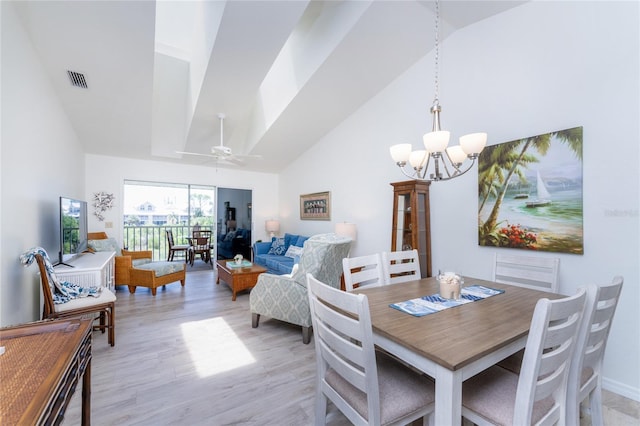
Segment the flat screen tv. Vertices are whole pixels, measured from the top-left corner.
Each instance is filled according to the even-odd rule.
[[[60,247],[58,264],[64,264],[71,267],[66,262],[87,250],[88,236],[87,207],[87,202],[67,197],[60,197]]]

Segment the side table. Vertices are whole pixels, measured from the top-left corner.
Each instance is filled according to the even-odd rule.
[[[81,424],[85,426],[90,424],[91,371],[91,338],[92,320],[69,319],[65,320],[44,321],[0,329],[0,346],[5,346],[5,353],[0,356],[0,383],[0,418],[3,424],[17,424],[44,425],[59,424],[62,420],[67,406],[72,397],[78,381],[82,377],[82,415]],[[78,418],[70,422],[78,425]]]

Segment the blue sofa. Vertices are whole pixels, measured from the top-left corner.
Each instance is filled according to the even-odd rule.
[[[244,258],[249,259],[251,254],[251,231],[248,229],[242,229],[240,228],[235,231],[231,231],[223,235],[218,235],[217,246],[217,253],[218,259],[231,259],[238,254],[242,254]]]
[[[294,264],[299,260],[299,254],[292,257],[285,255],[291,246],[302,248],[305,242],[309,237],[286,233],[284,237],[277,238],[273,237],[271,241],[265,242],[256,242],[253,246],[253,262],[258,265],[265,267],[268,273],[279,275],[287,274],[291,274]]]

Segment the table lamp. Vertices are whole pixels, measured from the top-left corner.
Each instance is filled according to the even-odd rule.
[[[340,222],[335,224],[335,234],[342,236],[349,237],[352,241],[356,241],[357,231],[355,223]]]
[[[270,233],[270,237],[273,238],[275,235],[275,233],[279,232],[280,226],[279,220],[275,220],[271,219],[265,221],[265,227],[266,231]]]

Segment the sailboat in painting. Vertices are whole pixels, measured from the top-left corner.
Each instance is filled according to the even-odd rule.
[[[551,204],[550,195],[545,185],[540,176],[540,172],[537,172],[537,185],[536,183],[537,191],[537,198],[534,200],[526,202],[526,207],[530,208],[544,206]]]

